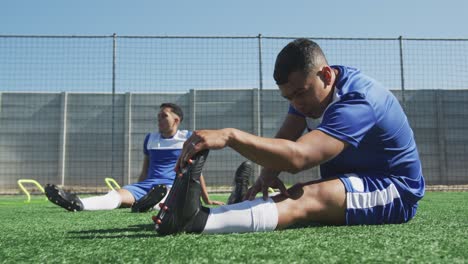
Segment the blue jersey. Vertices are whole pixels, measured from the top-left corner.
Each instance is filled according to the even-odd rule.
[[[321,174],[323,178],[331,177],[348,173],[372,175],[376,177],[387,177],[394,178],[401,189],[406,191],[402,194],[407,201],[415,203],[424,196],[424,180],[420,161],[413,133],[406,116],[398,101],[392,93],[373,79],[361,73],[358,69],[341,66],[331,66],[339,71],[335,88],[333,100],[323,113],[321,122],[316,129],[345,142],[350,143],[348,147],[336,157],[320,166]],[[305,117],[290,105],[289,113]],[[314,129],[308,125],[312,122],[307,121],[309,130]]]
[[[146,180],[152,180],[157,184],[161,184],[172,185],[176,175],[174,169],[183,147],[183,143],[189,138],[192,133],[191,131],[183,130],[182,131],[178,130],[174,136],[170,138],[163,138],[160,133],[151,133],[147,135],[144,141],[144,154],[149,156],[149,166]]]

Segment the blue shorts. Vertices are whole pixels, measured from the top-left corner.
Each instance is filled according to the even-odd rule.
[[[401,184],[396,183],[397,179],[387,177],[383,178],[373,177],[366,175],[350,173],[338,176],[345,186],[346,194],[346,225],[365,225],[388,224],[393,224],[404,223],[412,219],[416,214],[418,203],[405,201],[405,194],[407,190],[402,189]]]
[[[165,184],[168,189],[172,187],[172,182],[171,184],[167,184],[167,182],[156,181],[153,179],[149,179],[151,180],[146,180],[132,184],[124,186],[121,188],[128,190],[134,197],[136,202],[137,201],[139,200],[151,190],[151,188],[159,184]]]

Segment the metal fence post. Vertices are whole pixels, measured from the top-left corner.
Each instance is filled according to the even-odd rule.
[[[60,142],[59,149],[59,167],[58,173],[60,178],[60,182],[62,186],[65,185],[66,164],[67,138],[67,122],[68,116],[67,118],[68,106],[68,93],[66,92],[62,92],[61,95],[61,106],[60,104],[61,110],[60,114],[61,116],[60,132],[59,141]]]
[[[124,147],[125,151],[124,152],[124,179],[123,184],[131,184],[131,170],[132,164],[131,160],[132,142],[132,92],[127,92],[125,96],[125,120],[124,124],[125,124]],[[126,181],[125,180],[125,174],[127,174]]]
[[[402,100],[402,106],[405,111],[406,111],[406,107],[405,92],[405,85],[404,70],[403,51],[403,49],[402,36],[399,37],[400,63],[400,70],[401,82]]]
[[[189,96],[189,105],[190,105],[189,109],[191,110],[190,129],[191,130],[193,131],[196,130],[196,91],[195,89],[190,89]]]
[[[115,70],[116,66],[116,33],[114,33],[113,36],[113,40],[112,69],[112,111],[111,116],[112,114],[111,123],[111,140],[112,144],[111,149],[111,177],[114,177],[114,164],[115,146],[114,148],[115,142],[115,134],[114,136],[115,128],[115,84],[116,74]]]
[[[254,105],[254,107],[258,107],[253,111],[258,113],[258,117],[256,119],[258,120],[259,126],[257,126],[257,132],[256,130],[258,136],[263,136],[263,126],[264,128],[263,119],[263,80],[262,47],[262,36],[260,33],[258,36],[258,47],[259,79],[259,88],[257,91],[258,95],[256,98],[256,105]],[[255,165],[254,179],[249,179],[252,181],[256,180],[258,174],[259,176],[261,169],[260,165]]]
[[[258,89],[259,94],[258,98],[258,102],[259,112],[258,110],[259,116],[260,128],[257,135],[262,136],[263,136],[263,105],[262,101],[263,97],[263,81],[262,60],[262,36],[260,33],[258,36],[258,49],[259,69],[259,91]]]

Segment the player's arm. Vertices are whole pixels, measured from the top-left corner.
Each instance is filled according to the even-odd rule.
[[[349,144],[318,130],[314,130],[300,137],[297,141],[293,141],[282,139],[262,138],[236,129],[223,129],[227,139],[227,145],[249,159],[263,166],[276,171],[287,171],[293,173],[297,173],[303,170],[308,169],[323,163],[335,157],[345,149]]]
[[[302,134],[306,127],[306,123],[305,118],[292,114],[287,114],[287,115],[281,126],[275,136],[275,138],[288,139],[286,140],[296,141]],[[267,176],[272,177],[277,177],[281,171],[272,170],[267,167],[263,167],[261,171],[259,177],[263,177]]]
[[[325,133],[318,130],[314,130],[302,136],[296,141],[292,141],[283,139],[259,137],[237,129],[231,128],[217,130],[203,130],[195,131],[193,135],[184,143],[184,148],[176,166],[177,170],[183,168],[194,154],[204,149],[220,149],[229,146],[242,155],[258,164],[276,171],[286,171],[294,173],[311,168],[331,159],[338,155],[348,144]]]
[[[202,174],[200,177],[201,192],[201,196],[204,203],[208,205],[222,205],[225,203],[218,201],[210,200],[207,190],[206,184],[204,178]]]
[[[279,189],[279,191],[285,195],[288,195],[287,190],[284,184],[278,177],[281,171],[274,170],[267,167],[263,167],[256,181],[253,185],[248,191],[243,199],[254,199],[258,192],[262,192],[265,200],[268,196],[268,188],[270,187]],[[294,114],[288,113],[286,117],[278,131],[275,136],[275,138],[288,139],[286,140],[296,141],[302,134],[306,127],[306,123],[305,118]]]
[[[144,161],[143,159],[142,167],[140,175],[138,179],[138,182],[140,182],[146,179],[149,167],[149,157],[148,155],[144,155]]]

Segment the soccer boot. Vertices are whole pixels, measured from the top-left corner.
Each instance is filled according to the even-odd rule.
[[[152,208],[163,199],[167,192],[167,187],[164,185],[157,185],[153,187],[152,187],[148,193],[140,199],[133,204],[131,208],[131,212],[137,213],[138,212],[146,212]]]
[[[248,161],[244,161],[236,170],[234,179],[233,183],[233,187],[227,203],[232,204],[241,202],[243,198],[246,194],[249,187],[249,179],[253,177],[254,170],[252,162]]]
[[[81,201],[75,194],[66,192],[57,186],[52,184],[47,184],[45,187],[45,194],[50,201],[55,204],[62,207],[67,210],[70,211],[81,211],[84,209]]]
[[[205,150],[196,154],[186,167],[182,172],[182,176],[177,176],[172,187],[169,192],[164,204],[160,204],[160,210],[156,216],[153,216],[156,232],[161,235],[168,235],[183,232],[201,232],[206,222],[209,213],[209,209],[201,206],[200,198],[201,190],[200,179],[201,173],[209,152],[209,150]]]

